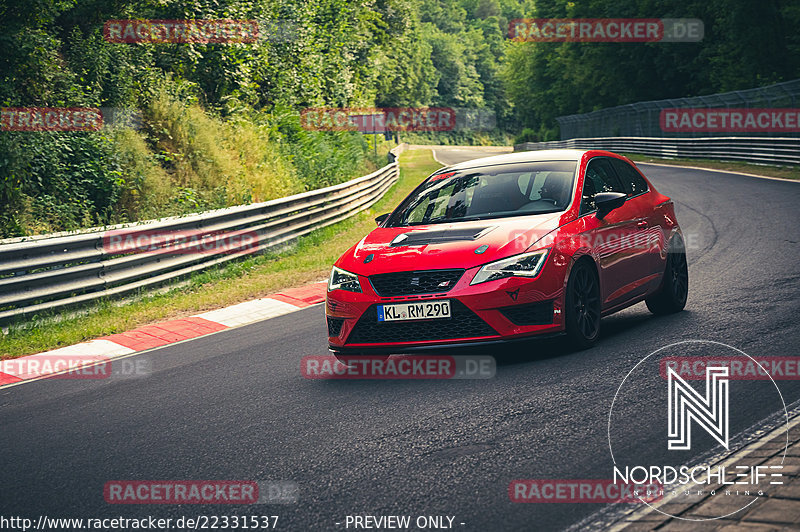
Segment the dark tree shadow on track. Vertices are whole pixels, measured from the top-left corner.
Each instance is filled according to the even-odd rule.
[[[470,348],[477,350],[473,354],[491,354],[496,358],[497,367],[528,363],[579,354],[590,356],[593,350],[599,349],[626,334],[634,334],[649,326],[658,326],[658,335],[663,335],[665,327],[677,330],[685,330],[686,323],[698,317],[691,311],[685,310],[679,313],[668,316],[655,316],[647,312],[628,312],[603,318],[601,326],[601,335],[594,347],[584,350],[576,349],[570,345],[565,335],[539,339],[535,338],[517,342],[510,343],[506,346],[497,346],[489,353],[484,348],[481,353],[478,348]],[[636,342],[635,337],[629,340]],[[652,334],[649,330],[646,334]]]

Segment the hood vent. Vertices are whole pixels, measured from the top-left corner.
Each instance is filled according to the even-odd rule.
[[[482,228],[448,229],[444,230],[424,231],[404,233],[394,238],[390,245],[394,247],[397,246],[416,246],[451,242],[468,241],[476,240],[491,231],[495,227],[484,227]]]

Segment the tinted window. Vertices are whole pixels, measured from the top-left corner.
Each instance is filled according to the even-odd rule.
[[[634,196],[646,192],[648,189],[647,183],[642,177],[636,169],[624,161],[617,159],[611,159],[612,163],[625,189],[626,194],[629,196]]]
[[[614,192],[627,193],[617,176],[610,162],[607,158],[595,158],[590,161],[587,167],[582,194],[581,214],[597,209],[594,203],[594,195],[603,192]]]
[[[482,167],[434,174],[407,198],[392,215],[388,226],[428,224],[564,211],[571,202],[576,163],[572,161],[547,161]]]

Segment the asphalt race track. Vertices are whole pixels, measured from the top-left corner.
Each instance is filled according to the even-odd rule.
[[[723,173],[657,166],[642,166],[658,189],[673,198],[683,231],[699,235],[696,247],[689,250],[690,292],[686,311],[667,317],[653,317],[643,303],[604,319],[600,343],[589,351],[571,352],[555,340],[537,342],[500,356],[496,378],[488,380],[422,381],[366,381],[304,380],[299,371],[302,356],[327,354],[323,306],[319,305],[295,313],[137,355],[153,361],[154,373],[146,378],[123,380],[43,380],[0,390],[0,513],[4,515],[67,517],[241,515],[280,515],[278,530],[344,530],[345,515],[455,515],[456,530],[549,530],[566,528],[600,509],[598,504],[514,504],[507,494],[509,480],[523,478],[608,478],[610,469],[606,424],[610,403],[623,377],[645,354],[682,339],[716,340],[757,355],[800,355],[800,230],[800,184]],[[279,506],[116,506],[103,501],[104,482],[123,479],[159,480],[176,479],[289,480],[300,485],[299,503]],[[741,414],[754,425],[776,411],[773,404],[753,400]],[[631,434],[646,461],[649,441],[664,441],[664,427],[654,425],[648,433]],[[480,155],[466,150],[442,149],[435,155],[448,164]],[[783,380],[779,385],[787,404],[800,399],[800,382]]]

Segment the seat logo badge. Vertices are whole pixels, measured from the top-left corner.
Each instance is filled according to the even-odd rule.
[[[518,297],[520,288],[518,288],[514,291],[506,291],[506,292],[513,301],[516,301]]]
[[[420,279],[419,277],[415,277],[411,279],[410,284],[413,286],[419,286],[420,284]]]
[[[706,387],[704,396],[686,383],[682,377],[677,374],[673,368],[667,368],[668,384],[668,450],[691,450],[692,421],[694,421],[727,449],[729,448],[729,371],[728,367],[710,367],[706,368]]]

